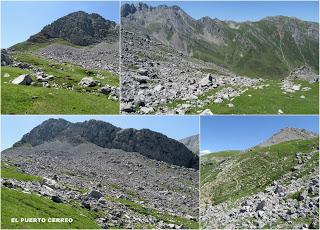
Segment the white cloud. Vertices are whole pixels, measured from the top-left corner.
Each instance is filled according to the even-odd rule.
[[[212,152],[209,150],[203,150],[199,152],[201,153],[199,154],[207,154]]]

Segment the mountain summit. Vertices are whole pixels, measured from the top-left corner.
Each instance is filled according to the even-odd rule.
[[[318,134],[313,132],[311,132],[305,129],[295,128],[283,128],[278,132],[276,133],[271,137],[260,144],[257,146],[261,147],[265,147],[269,146],[283,142],[294,140],[304,140],[314,138],[318,136]]]
[[[13,147],[18,147],[27,145],[36,146],[57,141],[72,144],[70,145],[76,146],[85,143],[91,143],[104,148],[113,149],[120,149],[129,152],[137,152],[149,158],[165,162],[176,165],[188,167],[197,168],[198,157],[183,144],[160,133],[145,129],[138,130],[130,128],[128,129],[122,129],[104,121],[91,120],[82,122],[72,123],[62,119],[49,119],[33,129],[25,135],[22,138],[19,142],[15,143]]]
[[[85,46],[100,42],[109,39],[113,40],[117,38],[117,27],[115,22],[105,19],[100,15],[95,13],[89,14],[82,11],[77,11],[79,12],[74,12],[67,15],[58,19],[52,23],[46,26],[38,33],[32,36],[27,40],[30,42],[44,42],[52,38],[61,38],[74,44],[78,45]]]

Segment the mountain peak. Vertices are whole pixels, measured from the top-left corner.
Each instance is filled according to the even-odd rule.
[[[306,129],[287,127],[280,129],[278,132],[273,135],[268,139],[257,146],[264,147],[265,147],[269,146],[283,142],[294,140],[302,140],[314,138],[318,136],[318,134],[307,130]]]
[[[136,152],[149,158],[181,166],[197,168],[197,165],[198,157],[193,154],[185,145],[160,133],[147,129],[136,130],[132,128],[126,129],[122,129],[113,125],[110,123],[93,119],[82,122],[71,123],[71,122],[61,119],[49,119],[33,129],[28,133],[23,136],[21,140],[14,144],[13,147],[19,147],[27,145],[32,146],[45,145],[54,142],[61,142],[73,146],[77,146],[86,143],[91,143],[103,148],[112,149],[120,149],[129,152]]]
[[[117,35],[116,23],[112,21],[107,20],[100,15],[96,13],[89,14],[83,11],[77,11],[71,13],[56,20],[52,23],[44,27],[38,34],[32,36],[27,40],[30,42],[44,42],[52,38],[61,38],[74,44],[84,46],[89,45],[103,41],[109,39],[115,39]]]

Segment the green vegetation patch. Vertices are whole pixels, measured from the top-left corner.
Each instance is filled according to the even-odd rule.
[[[214,153],[206,154],[202,156],[201,155],[200,175],[200,181],[201,187],[207,183],[215,180],[218,174],[220,173],[219,164],[230,158],[237,157],[240,152],[241,151],[233,150],[228,150],[226,151],[222,151]]]
[[[40,181],[43,179],[39,176],[37,176],[26,174],[18,170],[17,167],[8,165],[9,164],[1,163],[1,177],[4,178],[11,178],[23,181]]]
[[[10,67],[2,67],[1,78],[1,84],[2,96],[1,94],[2,105],[1,110],[2,114],[119,114],[119,101],[108,100],[106,95],[87,92],[73,91],[65,89],[58,89],[32,86],[16,85],[11,84],[10,81],[22,74],[32,74],[27,70],[21,70],[20,68]],[[47,73],[57,76],[56,80],[60,85],[64,80],[68,84],[75,84],[90,73],[79,67],[74,68],[75,75],[68,73],[51,66],[44,60],[33,57],[35,63],[47,63]],[[103,83],[111,85],[117,85],[119,80],[115,75],[109,75]],[[66,68],[72,68],[72,65],[67,64],[65,65],[60,64]],[[10,77],[3,77],[8,73]],[[101,73],[107,74],[102,71]]]
[[[211,182],[206,184],[207,191],[205,195],[210,195],[212,204],[218,204],[227,200],[234,201],[242,197],[254,194],[265,189],[268,186],[275,180],[279,179],[283,175],[291,171],[298,162],[294,154],[298,152],[305,153],[314,151],[318,145],[318,137],[310,140],[298,140],[285,142],[267,147],[257,147],[246,152],[238,155],[232,158],[233,162],[232,165],[221,174],[215,175],[216,171],[212,169],[213,179]],[[202,174],[209,174],[205,170]]]
[[[319,97],[318,99],[319,92],[318,83],[309,83],[304,81],[295,82],[301,84],[301,87],[309,87],[312,89],[308,91],[299,91],[292,93],[283,94],[279,84],[281,81],[269,80],[265,82],[271,86],[261,89],[250,89],[240,96],[235,98],[232,102],[227,100],[220,104],[210,103],[201,108],[195,108],[189,111],[190,114],[196,114],[198,110],[210,109],[215,114],[277,114],[280,108],[285,114],[318,114],[319,106]],[[197,97],[201,100],[205,99],[208,96],[213,95],[219,90],[213,89]],[[234,107],[229,108],[227,104],[234,103]],[[306,98],[299,98],[303,95]]]
[[[49,199],[33,194],[28,194],[12,189],[2,188],[1,191],[1,228],[4,229],[75,229],[97,229],[98,227],[93,217],[90,212],[82,208],[72,206],[67,204],[55,203]],[[48,223],[48,220],[44,223],[23,223],[19,222],[17,223],[11,222],[11,218],[28,218],[37,218],[35,217],[44,218],[73,218],[73,223]]]
[[[39,43],[25,41],[17,44],[9,48],[13,51],[18,52],[24,52],[28,51],[30,52],[35,51],[41,48],[45,48],[47,46],[51,44],[57,43],[59,44],[66,45],[78,48],[81,48],[81,46],[76,45],[60,38],[56,38],[54,39],[50,39],[44,42],[37,42]]]
[[[167,213],[163,213],[156,210],[157,209],[148,208],[141,206],[141,205],[127,199],[121,198],[117,198],[110,196],[106,196],[106,199],[111,201],[114,202],[120,203],[126,206],[135,212],[139,213],[139,214],[148,216],[149,215],[154,217],[167,223],[171,223],[181,225],[189,229],[197,229],[199,228],[199,224],[197,221],[191,220],[185,218],[172,215]]]
[[[18,53],[13,56],[17,59],[15,60],[25,63],[27,63],[40,68],[47,74],[51,74],[55,76],[57,83],[78,83],[82,78],[87,77],[92,77],[95,79],[100,81],[102,85],[108,84],[114,86],[119,86],[119,77],[111,72],[104,70],[100,70],[90,69],[88,70],[76,65],[68,63],[57,63],[53,61],[45,59],[29,53]],[[104,79],[99,78],[95,78],[95,75],[99,73]],[[90,87],[90,89],[94,89],[94,87]]]

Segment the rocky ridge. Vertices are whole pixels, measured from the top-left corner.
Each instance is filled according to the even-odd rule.
[[[83,122],[72,123],[62,119],[49,119],[33,129],[27,134],[23,136],[21,140],[13,145],[17,147],[25,145],[37,146],[46,142],[52,142],[57,140],[67,142],[73,145],[78,145],[87,142],[92,143],[104,148],[115,149],[121,149],[127,152],[137,152],[149,158],[181,166],[198,168],[198,157],[180,142],[169,138],[162,134],[146,129],[137,130],[133,129],[121,129],[112,125],[112,124],[101,121],[91,120]]]
[[[319,34],[318,23],[305,21],[290,17],[280,16],[267,17],[259,21],[255,22],[248,21],[240,23],[232,21],[223,21],[216,18],[204,17],[197,20],[188,15],[185,11],[178,6],[171,6],[161,5],[153,7],[144,3],[131,4],[124,3],[121,10],[122,27],[128,31],[129,27],[131,32],[146,34],[154,38],[162,43],[182,52],[202,60],[206,60],[218,64],[222,64],[235,71],[239,71],[243,74],[250,74],[254,77],[258,76],[269,78],[273,75],[284,78],[295,68],[298,67],[297,63],[311,67],[314,73],[318,71],[318,48]],[[253,67],[254,64],[261,67]],[[290,58],[293,54],[294,59]]]
[[[313,132],[311,132],[305,129],[295,128],[283,128],[278,132],[273,135],[273,136],[266,140],[262,143],[257,146],[261,147],[265,147],[280,143],[282,142],[294,140],[304,140],[314,138],[318,136],[318,134]]]
[[[69,14],[65,16],[58,19],[49,25],[45,26],[38,34],[32,36],[27,40],[30,42],[45,42],[49,39],[56,38],[61,38],[74,44],[77,45],[85,46],[109,40],[110,41],[114,41],[118,39],[118,32],[116,23],[112,21],[104,19],[103,17],[95,13],[89,14],[85,12],[81,11],[77,11]]]

